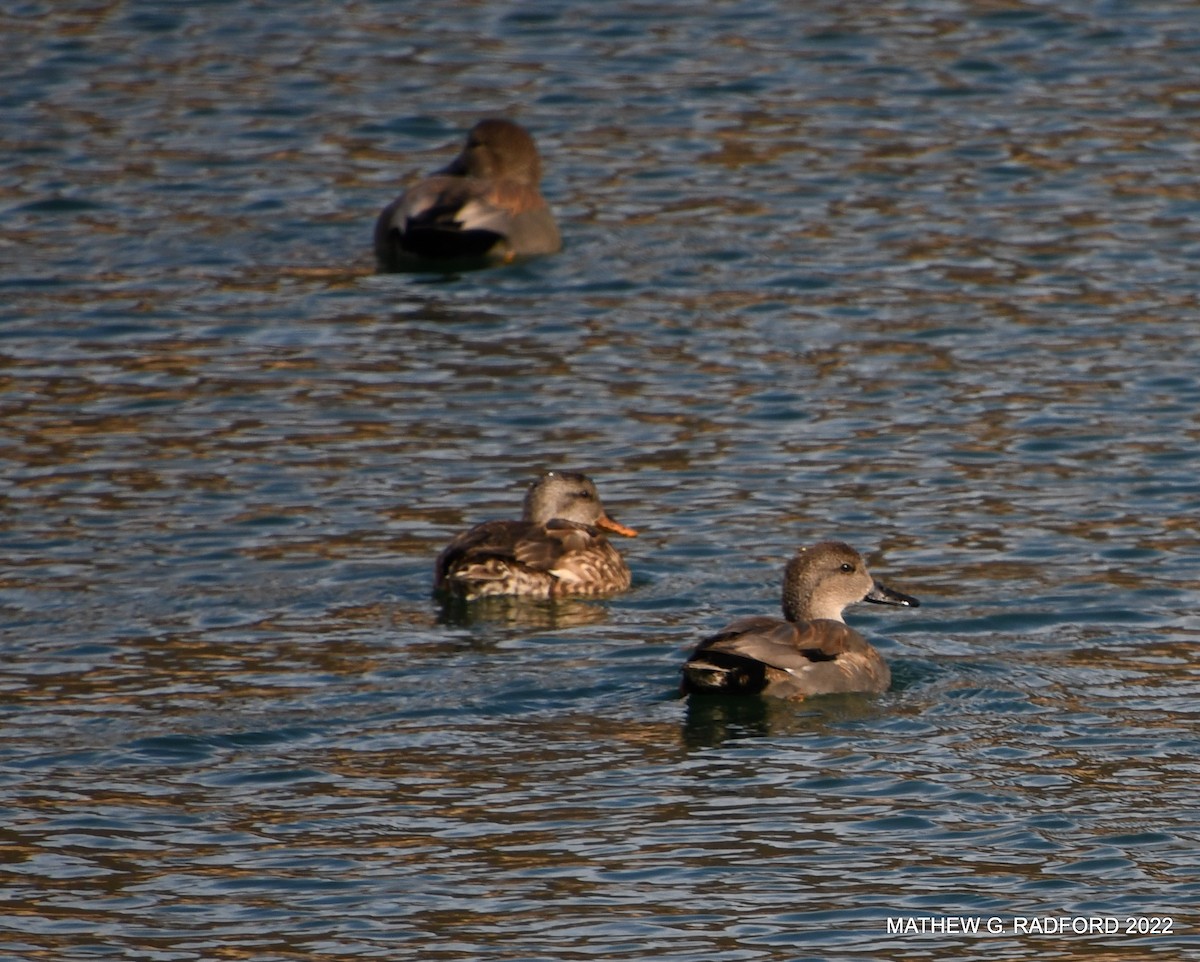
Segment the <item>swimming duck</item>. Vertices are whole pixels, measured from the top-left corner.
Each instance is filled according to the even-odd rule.
[[[526,129],[505,119],[483,119],[472,128],[460,153],[449,165],[412,186],[379,214],[374,231],[374,249],[380,269],[392,270],[451,260],[507,262],[521,256],[554,253],[561,248],[561,236],[551,212],[540,191],[541,164],[536,145]]]
[[[486,521],[457,536],[440,554],[435,565],[434,590],[469,600],[488,596],[511,595],[533,598],[606,594],[627,589],[632,581],[628,566],[600,529],[635,538],[638,532],[615,521],[606,514],[593,481],[581,473],[551,471],[532,484],[526,494],[522,521]]]
[[[858,632],[843,623],[843,608],[861,601],[912,607],[919,606],[919,600],[876,583],[858,552],[845,543],[829,541],[800,549],[786,566],[782,598],[784,619],[756,615],[739,619],[700,643],[683,667],[682,693],[713,692],[768,695],[797,701],[812,695],[840,692],[884,692],[891,685],[890,671],[878,652]]]

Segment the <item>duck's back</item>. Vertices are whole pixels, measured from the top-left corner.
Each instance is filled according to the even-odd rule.
[[[767,617],[752,617],[739,620],[701,642],[684,666],[683,688],[684,692],[709,691],[745,694],[761,694],[792,699],[839,692],[883,692],[891,685],[890,671],[877,652],[858,632],[839,621],[823,619],[800,623]]]
[[[556,519],[543,524],[525,521],[495,521],[483,523],[456,537],[436,559],[434,587],[469,599],[498,595],[516,595],[535,598],[608,593],[628,589],[631,579],[628,566],[606,538],[591,526]]]
[[[438,260],[537,255],[556,252],[562,243],[553,217],[538,190],[512,181],[487,182],[476,178],[437,175],[420,182],[382,211],[376,223],[374,243],[377,256],[382,263],[400,263],[407,257]]]

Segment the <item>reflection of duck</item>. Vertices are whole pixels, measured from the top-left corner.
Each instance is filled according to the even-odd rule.
[[[435,565],[434,590],[471,600],[495,595],[514,595],[532,598],[549,598],[567,595],[598,595],[624,590],[630,586],[631,574],[624,560],[599,529],[605,529],[634,538],[637,532],[608,518],[593,482],[585,475],[572,472],[549,472],[532,484],[526,496],[522,521],[486,521],[457,536],[440,554]]]
[[[533,632],[570,630],[605,623],[610,617],[607,606],[594,604],[587,597],[569,596],[545,599],[508,595],[478,597],[470,601],[443,593],[439,598],[438,624],[445,626],[466,627],[477,624],[487,624],[489,629],[488,637],[494,640],[503,636],[504,629],[512,629],[522,638],[527,638]]]
[[[825,542],[800,550],[787,564],[783,590],[783,619],[761,616],[741,618],[700,643],[684,665],[682,689],[685,693],[705,691],[744,694],[761,694],[797,700],[812,695],[840,692],[884,692],[890,685],[892,675],[879,654],[859,633],[845,624],[841,616],[846,606],[861,601],[916,607],[919,601],[875,582],[858,552],[842,542]]]
[[[510,261],[519,256],[554,253],[561,248],[561,238],[550,209],[540,192],[541,162],[532,137],[519,125],[504,119],[483,119],[472,128],[463,149],[449,165],[414,185],[381,212],[375,226],[374,247],[379,267],[389,271],[431,262],[458,260]]]

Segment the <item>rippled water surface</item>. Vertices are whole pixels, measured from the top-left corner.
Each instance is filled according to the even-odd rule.
[[[0,838],[5,959],[679,960],[1200,958],[1200,435],[1197,333],[1200,254],[1200,18],[1190,2],[574,3],[212,3],[7,4],[0,81],[0,632]],[[923,600],[920,610],[851,610],[894,669],[886,696],[689,705],[674,694],[687,647],[734,616],[776,611],[782,563],[797,545],[834,536],[862,548],[880,579]],[[472,122],[491,113],[517,118],[537,136],[567,249],[542,261],[458,275],[376,275],[369,248],[373,216],[414,175],[445,163]],[[552,466],[588,470],[614,514],[643,535],[621,545],[635,573],[633,590],[611,600],[440,611],[428,594],[433,556],[464,525],[517,513],[524,484]],[[1119,931],[1053,932],[1054,923],[1113,919]],[[946,931],[945,917],[978,922],[979,934]]]

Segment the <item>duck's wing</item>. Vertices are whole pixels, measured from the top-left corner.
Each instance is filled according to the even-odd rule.
[[[862,651],[869,646],[859,633],[842,622],[826,620],[798,623],[767,617],[751,617],[737,620],[699,644],[697,653],[714,651],[754,660],[782,670],[794,670],[815,663],[833,660],[845,653]]]
[[[602,546],[608,546],[607,540],[596,527],[563,520],[555,519],[541,525],[531,525],[514,546],[514,558],[522,564],[539,571],[552,571],[561,566],[564,559],[572,555],[593,551]]]
[[[545,201],[537,189],[509,180],[494,181],[441,174],[430,177],[415,185],[382,212],[376,224],[375,239],[376,254],[383,260],[405,254],[436,259],[487,257],[498,245],[506,253],[521,254],[548,253],[558,249],[561,242]]]
[[[567,521],[553,520],[544,524],[521,521],[495,521],[482,523],[455,538],[439,556],[435,565],[435,588],[441,587],[449,580],[471,581],[494,580],[507,576],[517,567],[562,578],[573,559],[599,552],[613,552],[607,540],[596,528]]]
[[[437,259],[483,257],[504,235],[504,223],[497,211],[485,202],[480,182],[467,178],[436,174],[416,184],[384,209],[377,220],[375,231],[375,251],[381,261],[396,260],[406,255]]]
[[[434,589],[444,587],[448,581],[456,578],[469,580],[473,577],[484,577],[484,563],[489,559],[508,559],[515,558],[516,549],[528,530],[539,526],[524,521],[492,521],[479,524],[455,537],[439,555],[435,563]]]
[[[792,698],[837,691],[883,691],[890,683],[890,674],[878,654],[857,631],[838,621],[820,620],[804,623],[793,623],[776,618],[755,617],[738,620],[700,643],[684,666],[684,690],[713,690],[769,694]]]

